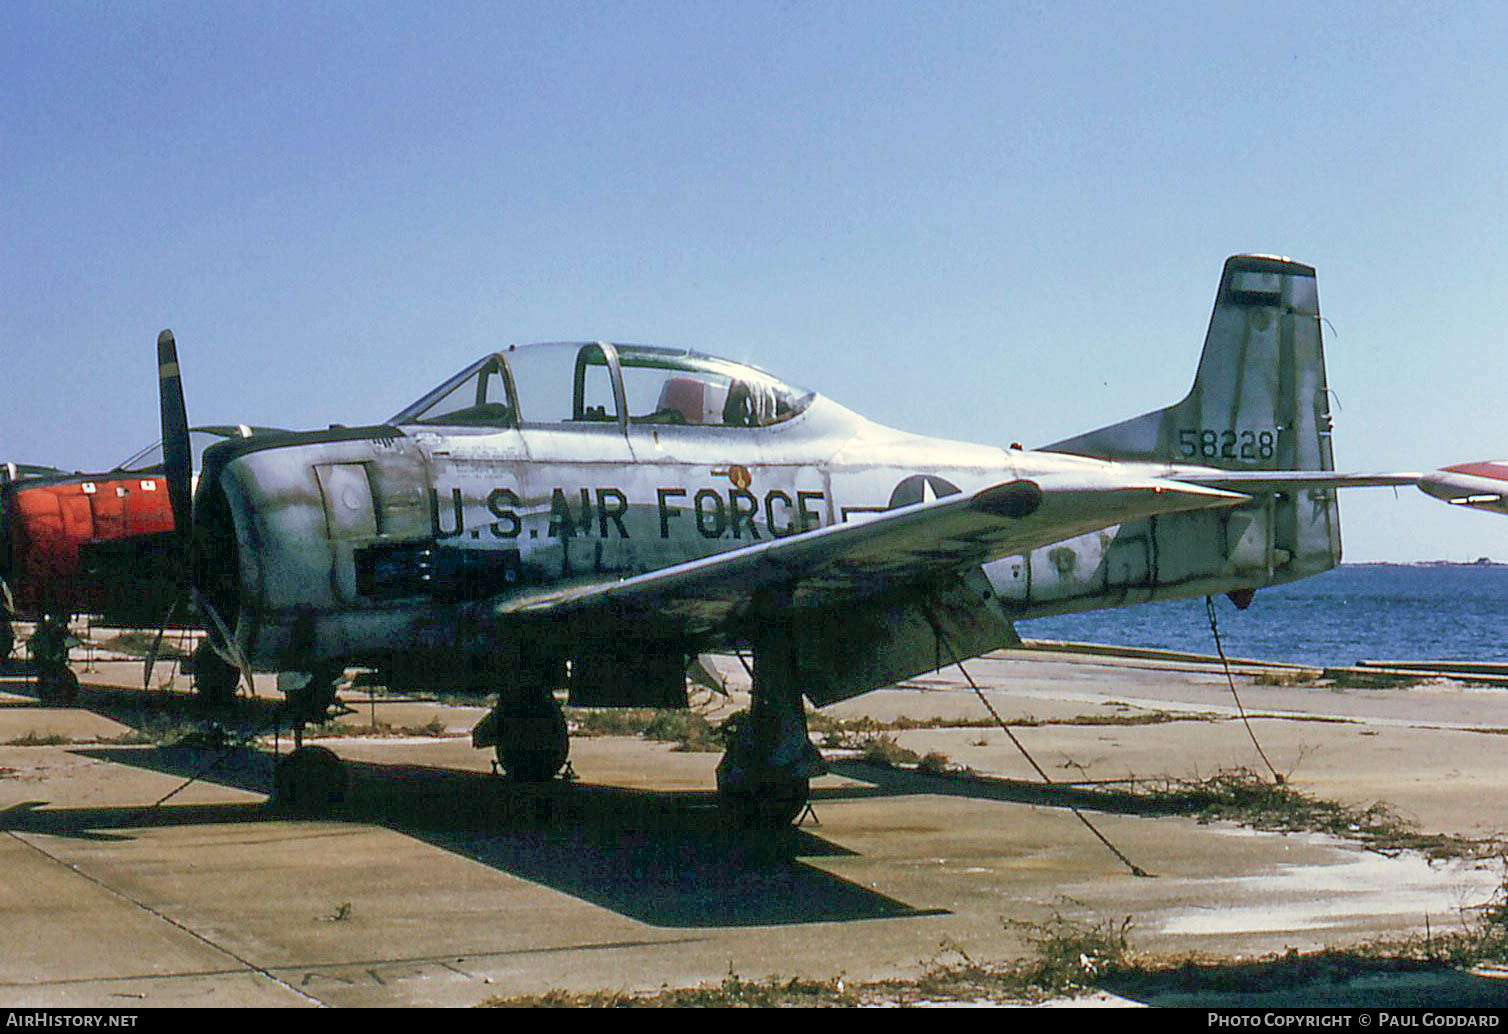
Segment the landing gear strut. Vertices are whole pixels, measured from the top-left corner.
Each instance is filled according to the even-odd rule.
[[[344,674],[343,665],[317,668],[302,687],[286,691],[285,708],[291,719],[295,738],[295,749],[277,762],[274,772],[273,804],[277,808],[298,814],[320,814],[344,804],[349,782],[344,762],[328,748],[302,745],[302,731],[305,723],[326,721],[331,705],[335,703],[339,680]]]
[[[717,770],[718,801],[728,822],[738,828],[772,830],[788,826],[800,816],[808,803],[810,778],[827,772],[822,757],[809,740],[802,694],[798,686],[794,647],[788,624],[783,618],[769,622],[754,649],[753,682],[750,710],[734,729],[728,748]]]
[[[69,614],[48,613],[43,615],[29,644],[37,665],[38,698],[47,702],[71,703],[78,695],[79,682],[68,663],[69,647]]]

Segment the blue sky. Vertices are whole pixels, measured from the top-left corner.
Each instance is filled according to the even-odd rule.
[[[274,3],[8,3],[0,8],[0,458],[77,467],[109,466],[156,437],[154,336],[170,326],[179,338],[191,419],[300,427],[377,422],[483,351],[519,341],[594,338],[681,345],[755,362],[889,425],[973,441],[1045,443],[1177,400],[1190,384],[1224,257],[1246,251],[1284,254],[1318,267],[1341,468],[1419,469],[1508,454],[1508,290],[1508,119],[1503,116],[1508,5],[1128,3]],[[1347,560],[1508,558],[1508,520],[1450,509],[1414,490],[1350,492],[1341,503]]]

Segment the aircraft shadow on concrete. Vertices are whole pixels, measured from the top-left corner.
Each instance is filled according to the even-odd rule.
[[[1186,809],[1172,797],[1162,798],[1124,792],[1109,788],[1024,780],[971,774],[956,776],[927,774],[855,760],[829,763],[830,772],[868,784],[864,787],[812,793],[815,801],[827,796],[851,798],[932,795],[1129,815],[1170,816],[1184,813]]]
[[[712,792],[651,792],[564,781],[538,785],[512,784],[488,774],[414,765],[345,762],[350,781],[343,807],[320,818],[382,825],[460,855],[657,927],[741,927],[942,915],[948,911],[916,908],[802,862],[802,858],[852,854],[803,827],[769,833],[734,830],[721,823]],[[129,838],[133,829],[211,823],[264,821],[288,817],[259,802],[188,806],[169,800],[156,805],[108,809],[49,808],[32,801],[0,811],[0,830],[35,832],[97,840]],[[102,746],[75,749],[83,756],[261,793],[270,792],[273,765],[269,755],[243,748],[226,751]]]

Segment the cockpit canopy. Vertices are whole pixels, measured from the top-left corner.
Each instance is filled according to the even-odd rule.
[[[477,361],[390,419],[389,424],[463,425],[506,428],[538,424],[593,423],[616,425],[676,425],[722,427],[764,427],[781,423],[801,413],[815,396],[813,392],[784,383],[753,367],[685,350],[596,342],[513,346]]]

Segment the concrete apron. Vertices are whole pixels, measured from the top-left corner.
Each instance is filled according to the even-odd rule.
[[[692,986],[728,976],[835,977],[857,982],[919,974],[935,961],[1010,959],[1024,953],[1032,925],[1059,915],[1092,922],[1130,920],[1134,949],[1248,956],[1449,928],[1502,883],[1494,865],[1380,857],[1338,840],[1102,812],[1086,813],[1123,854],[1157,878],[1135,878],[1051,791],[1031,791],[1037,779],[998,730],[958,729],[896,734],[902,744],[1011,779],[1006,791],[839,761],[814,787],[814,817],[783,839],[737,835],[718,826],[710,790],[718,758],[631,738],[575,739],[571,761],[579,782],[516,788],[491,777],[489,757],[461,738],[406,737],[325,741],[353,765],[349,808],[338,819],[287,821],[263,808],[271,767],[263,755],[111,744],[126,728],[88,711],[36,708],[24,696],[0,700],[0,745],[0,773],[1,854],[9,877],[0,891],[0,999],[10,1006],[466,1006],[496,995]],[[1500,736],[1479,731],[1497,720],[1498,701],[1440,687],[1360,697],[1242,688],[1265,746],[1305,792],[1361,803],[1397,803],[1425,830],[1475,835],[1506,826]],[[1008,720],[1081,717],[1144,709],[1216,712],[1223,686],[1204,674],[1063,660],[1008,665],[993,659],[972,671]],[[1053,779],[1204,775],[1255,759],[1239,724],[1204,718],[1153,725],[1042,725],[1017,732]],[[846,714],[981,715],[963,681],[942,676],[910,689],[873,694],[832,710]],[[376,718],[391,725],[467,726],[467,713],[428,704],[375,705]],[[1346,722],[1299,721],[1307,713],[1345,712]],[[181,790],[186,779],[219,758],[219,767]]]

